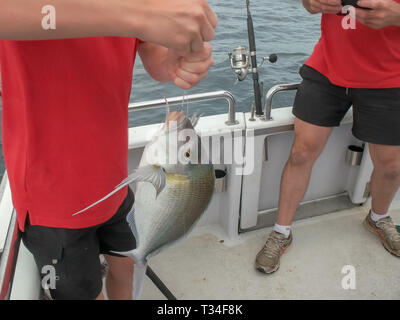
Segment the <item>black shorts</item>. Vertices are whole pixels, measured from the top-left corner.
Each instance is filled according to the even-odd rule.
[[[126,220],[126,216],[130,211],[134,202],[134,194],[128,187],[128,194],[113,217],[99,225],[87,228],[75,229],[53,228],[28,224],[28,218],[25,226],[25,230],[22,234],[23,243],[33,255],[42,277],[42,284],[53,285],[50,279],[45,277],[51,275],[50,268],[55,272],[55,288],[49,288],[51,295],[53,299],[80,299],[91,300],[96,298],[102,290],[102,275],[99,254],[119,255],[110,251],[122,252],[131,250],[136,247],[135,239]]]
[[[329,79],[309,66],[303,65],[300,70],[300,74],[303,80],[297,92],[293,108],[293,114],[298,118],[304,121],[315,125],[329,127],[338,126],[351,106],[353,106],[353,126],[352,131],[354,136],[360,140],[371,143],[383,145],[400,145],[400,88],[382,89],[355,89],[336,86],[330,83]]]

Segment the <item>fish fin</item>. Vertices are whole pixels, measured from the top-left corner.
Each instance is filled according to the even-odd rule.
[[[152,165],[141,167],[137,169],[125,179],[121,183],[115,187],[113,191],[108,194],[104,197],[85,208],[73,214],[73,216],[83,212],[105,200],[118,191],[131,183],[136,182],[148,182],[152,183],[156,190],[156,195],[158,196],[160,192],[164,189],[166,182],[166,178],[164,172],[160,166]]]
[[[119,189],[133,182],[148,182],[152,183],[155,188],[157,192],[157,197],[164,188],[166,183],[166,179],[165,174],[161,167],[156,165],[146,165],[148,166],[141,167],[137,169],[125,179],[121,183],[114,188]]]
[[[197,114],[199,113],[194,113],[189,119],[191,123],[193,128],[197,125],[199,120],[202,115]]]
[[[133,284],[132,299],[135,300],[139,300],[142,294],[145,275],[146,275],[147,265],[147,261],[136,261],[134,268],[133,280]]]
[[[132,232],[135,238],[136,242],[136,247],[139,247],[139,238],[136,226],[134,215],[134,207],[132,207],[131,211],[127,214],[126,221],[127,221]]]

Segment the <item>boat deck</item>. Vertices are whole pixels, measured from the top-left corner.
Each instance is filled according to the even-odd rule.
[[[379,239],[363,227],[362,223],[368,211],[367,207],[357,207],[346,210],[294,222],[293,228],[294,241],[289,251],[282,256],[280,269],[274,274],[264,275],[254,269],[254,259],[258,251],[262,247],[271,228],[254,231],[242,234],[237,242],[223,241],[217,232],[198,229],[185,241],[174,247],[168,249],[150,260],[149,264],[152,268],[178,299],[400,299],[400,259],[388,253],[383,247]],[[354,266],[356,274],[356,289],[342,289],[342,279],[347,275],[342,273],[342,268],[346,265]],[[146,277],[142,299],[166,299]],[[391,216],[396,223],[400,224],[400,209],[391,209]]]

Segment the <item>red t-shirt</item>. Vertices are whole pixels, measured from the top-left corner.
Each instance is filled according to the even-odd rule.
[[[83,228],[99,224],[109,219],[117,210],[127,193],[126,187],[98,205],[76,216],[72,215],[107,194],[127,176],[128,140],[128,106],[131,89],[132,73],[138,42],[135,38],[98,37],[90,38],[43,41],[0,41],[0,60],[3,96],[2,136],[5,161],[11,188],[14,207],[16,208],[19,226],[22,231],[28,211],[31,225],[67,228]]]
[[[315,47],[312,56],[304,63],[315,69],[327,77],[332,84],[343,87],[356,88],[400,88],[400,27],[392,26],[376,30],[365,26],[356,21],[356,29],[347,29],[342,28],[342,22],[343,16],[339,16],[335,14],[323,14],[321,22],[321,38]]]

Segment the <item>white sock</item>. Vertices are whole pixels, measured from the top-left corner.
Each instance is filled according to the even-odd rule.
[[[275,231],[284,235],[285,235],[286,238],[288,238],[290,234],[291,228],[291,226],[283,226],[276,223],[274,227],[274,231]]]
[[[377,214],[372,211],[372,210],[371,208],[370,215],[371,219],[375,222],[377,222],[379,220],[389,216],[389,213],[383,214]]]

